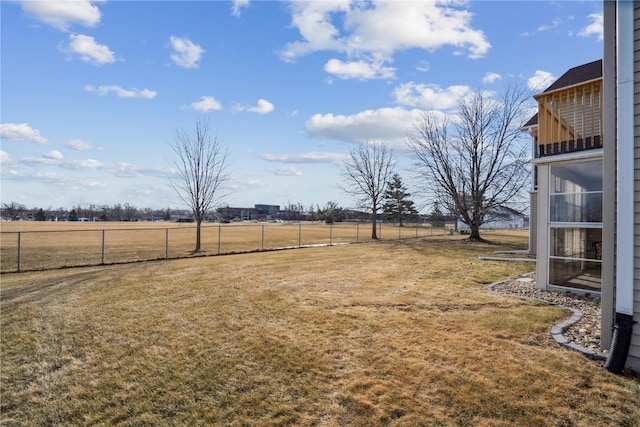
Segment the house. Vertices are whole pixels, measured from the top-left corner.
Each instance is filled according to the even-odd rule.
[[[538,112],[523,128],[532,135],[533,147],[534,182],[531,194],[530,251],[536,254],[537,287],[544,289],[600,294],[602,314],[601,333],[601,348],[611,350],[605,367],[613,372],[621,371],[625,367],[640,371],[640,327],[632,325],[640,318],[640,187],[634,188],[636,177],[640,178],[640,50],[640,3],[621,0],[604,0],[604,59],[577,66],[569,70],[544,91],[534,97],[538,103]]]
[[[615,372],[616,365],[626,366],[640,372],[640,326],[632,324],[640,320],[640,202],[640,186],[634,185],[640,174],[640,2],[604,0],[604,55],[603,72],[604,76],[603,119],[604,135],[603,184],[602,297],[602,323],[601,344],[603,348],[612,348],[607,364],[609,369]]]
[[[532,134],[534,159],[534,177],[531,195],[531,214],[532,220],[530,246],[537,256],[537,275],[539,288],[554,288],[560,290],[567,288],[599,293],[601,289],[603,152],[602,119],[602,59],[571,68],[544,91],[534,97],[538,103],[538,112],[524,127]]]

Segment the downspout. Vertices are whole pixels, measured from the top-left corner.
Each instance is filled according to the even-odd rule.
[[[616,286],[615,323],[609,356],[604,368],[613,373],[620,373],[624,369],[629,350],[633,330],[634,253],[634,163],[633,114],[634,110],[633,89],[633,29],[634,1],[617,0],[616,5],[616,86],[617,90],[616,113],[616,146],[617,150],[616,187],[617,200],[616,221],[616,245],[615,282]]]

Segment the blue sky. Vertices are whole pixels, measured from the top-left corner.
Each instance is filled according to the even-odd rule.
[[[325,205],[330,200],[349,208],[355,203],[340,192],[339,165],[358,142],[380,140],[392,147],[397,159],[396,169],[419,199],[412,185],[411,162],[404,142],[417,116],[426,110],[454,114],[457,101],[477,89],[496,93],[514,80],[539,92],[569,68],[602,58],[602,1],[345,1],[54,1],[0,1],[1,35],[0,80],[1,203],[18,202],[31,207],[50,208],[127,203],[143,208],[185,207],[169,185],[172,143],[177,129],[190,130],[198,118],[210,121],[210,129],[230,150],[232,176],[222,204],[236,206],[297,203]]]

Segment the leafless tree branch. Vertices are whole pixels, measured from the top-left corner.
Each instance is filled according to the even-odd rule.
[[[394,165],[393,152],[386,144],[376,141],[359,144],[358,148],[351,151],[349,156],[342,166],[342,175],[344,179],[344,184],[340,186],[343,192],[354,197],[358,200],[358,206],[370,210],[372,221],[372,238],[377,240],[376,218],[383,201],[386,185],[393,171]]]
[[[171,147],[174,153],[173,164],[176,175],[170,179],[171,185],[178,195],[191,209],[195,218],[197,227],[195,252],[201,252],[201,225],[207,212],[213,208],[215,203],[221,196],[220,192],[229,178],[228,165],[229,154],[227,149],[217,137],[210,134],[208,121],[197,120],[193,131],[177,130],[175,138]]]
[[[530,174],[527,143],[523,141],[521,129],[525,103],[530,96],[526,90],[512,86],[498,99],[491,99],[481,92],[477,92],[473,97],[459,102],[458,119],[454,124],[435,115],[426,113],[416,122],[407,142],[425,189],[433,193],[438,202],[471,228],[470,238],[480,240],[479,228],[507,209],[522,211],[517,208],[526,203],[524,195]]]

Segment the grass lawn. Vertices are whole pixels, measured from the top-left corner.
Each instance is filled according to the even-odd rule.
[[[494,233],[488,237],[500,243],[492,246],[449,239],[422,239],[118,265],[1,275],[1,425],[193,425],[262,426],[298,425],[339,426],[637,426],[640,419],[640,382],[613,374],[579,354],[558,346],[549,336],[550,327],[569,315],[559,308],[487,293],[485,284],[533,270],[533,264],[478,261],[477,255],[490,255],[494,250],[526,248],[526,236]]]

